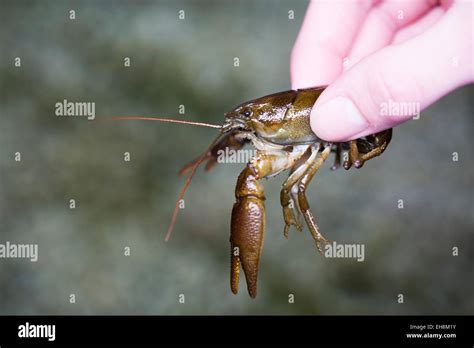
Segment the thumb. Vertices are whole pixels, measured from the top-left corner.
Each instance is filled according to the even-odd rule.
[[[472,47],[473,35],[471,28],[471,2],[454,3],[442,19],[424,33],[400,44],[388,46],[364,59],[342,75],[321,94],[314,106],[311,115],[311,127],[319,138],[329,141],[345,141],[371,134],[393,127],[410,119],[435,101],[456,88],[474,80]]]

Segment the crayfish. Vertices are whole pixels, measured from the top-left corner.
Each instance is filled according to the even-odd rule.
[[[168,239],[175,222],[178,210],[178,205],[200,163],[206,162],[206,171],[211,169],[217,162],[217,154],[226,148],[237,150],[250,142],[257,149],[256,154],[247,164],[238,177],[235,192],[236,201],[232,210],[230,244],[231,263],[230,286],[233,293],[237,294],[239,285],[240,269],[244,271],[249,295],[254,299],[257,294],[257,281],[260,259],[264,242],[265,226],[265,197],[261,179],[272,177],[289,168],[289,176],[283,184],[280,195],[284,221],[284,236],[288,238],[289,227],[294,226],[297,230],[302,231],[300,216],[302,215],[319,251],[322,253],[321,244],[328,243],[327,239],[320,233],[306,196],[306,191],[313,177],[332,152],[336,153],[333,171],[341,166],[341,157],[347,157],[342,166],[347,170],[352,167],[361,168],[366,161],[383,153],[391,140],[392,129],[387,130],[347,142],[331,143],[318,138],[310,128],[310,113],[315,102],[324,89],[324,86],[304,89],[285,91],[269,95],[243,103],[225,115],[225,121],[221,126],[202,123],[158,118],[132,117],[119,117],[115,119],[144,119],[189,124],[219,128],[220,133],[203,154],[181,170],[181,174],[191,172],[180,194],[166,238]]]

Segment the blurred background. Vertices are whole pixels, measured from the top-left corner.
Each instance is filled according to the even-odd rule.
[[[472,314],[474,310],[474,257],[473,160],[470,137],[473,133],[473,86],[461,88],[423,112],[421,118],[397,128],[388,151],[359,170],[331,172],[327,164],[311,183],[308,196],[324,236],[340,243],[365,243],[365,262],[348,259],[326,259],[317,252],[309,232],[292,230],[288,242],[283,236],[283,219],[278,195],[285,175],[264,182],[267,196],[267,233],[261,261],[258,298],[250,300],[243,279],[237,297],[229,289],[229,230],[236,178],[244,164],[224,164],[207,174],[199,171],[191,186],[169,243],[163,241],[176,199],[184,181],[176,172],[185,164],[199,155],[216,135],[216,130],[196,127],[135,121],[92,122],[83,117],[55,117],[55,104],[64,100],[96,102],[96,118],[131,115],[165,116],[220,124],[224,113],[244,101],[289,88],[289,56],[308,2],[302,1],[22,1],[4,0],[0,1],[0,101],[0,243],[38,243],[39,262],[19,259],[0,259],[0,314]],[[14,67],[14,57],[21,57],[21,67]],[[69,209],[69,199],[76,199],[76,209]],[[14,161],[15,152],[21,152],[22,162]],[[130,162],[123,161],[125,151],[131,154]],[[124,58],[129,56],[131,67],[124,67]],[[404,294],[404,304],[398,304],[398,294]],[[76,303],[69,303],[70,294],[76,294]],[[76,19],[69,19],[70,9],[75,10]],[[295,303],[288,303],[288,295],[294,294]],[[179,105],[185,105],[185,114],[179,114]],[[459,248],[459,256],[453,256],[453,247]],[[185,304],[179,302],[180,293],[185,295]],[[452,160],[454,151],[458,153],[458,162]],[[401,198],[405,208],[397,209]],[[123,255],[128,246],[131,256]],[[183,9],[184,21],[178,18]]]

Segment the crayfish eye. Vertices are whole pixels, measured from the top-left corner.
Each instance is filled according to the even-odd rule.
[[[248,118],[249,117],[251,116],[252,112],[249,110],[247,110],[243,112],[242,113],[243,116]]]

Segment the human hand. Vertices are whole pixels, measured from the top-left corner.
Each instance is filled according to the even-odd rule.
[[[329,141],[347,141],[390,128],[413,118],[421,110],[456,88],[474,81],[473,42],[473,1],[434,1],[420,0],[344,1],[336,0],[328,1],[310,1],[303,24],[293,49],[291,60],[291,76],[293,89],[324,85],[329,85],[314,105],[311,116],[311,128],[320,138]]]

